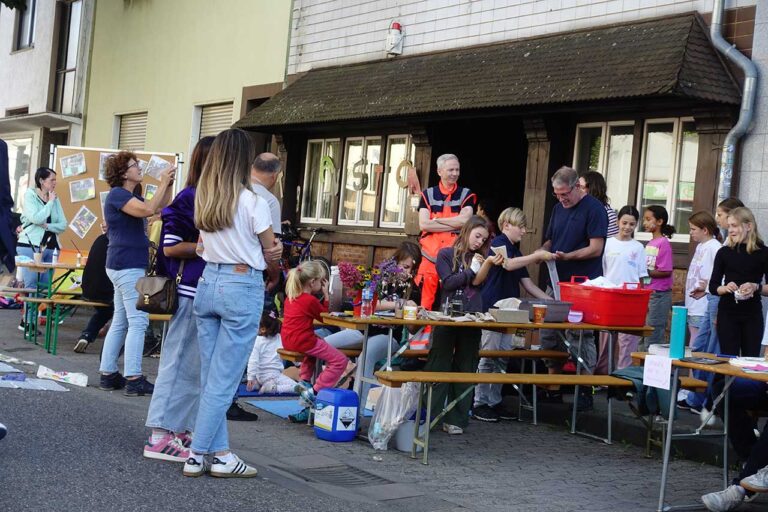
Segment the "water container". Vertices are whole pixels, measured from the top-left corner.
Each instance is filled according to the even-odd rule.
[[[314,418],[314,428],[316,436],[320,439],[335,442],[347,442],[352,441],[356,438],[359,397],[354,391],[334,388],[319,390],[316,399],[316,410]]]
[[[399,426],[395,434],[395,446],[398,451],[407,452],[411,452],[413,443],[415,426],[415,412],[408,421],[407,420]],[[419,437],[423,437],[425,432],[425,414],[422,414],[419,429]],[[423,451],[422,446],[417,446],[416,452],[419,452]]]

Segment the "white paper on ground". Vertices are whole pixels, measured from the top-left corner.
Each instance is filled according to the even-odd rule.
[[[87,387],[88,376],[82,373],[72,373],[64,371],[57,372],[40,364],[37,373],[38,378],[48,379],[71,384],[83,387]]]
[[[10,356],[2,354],[0,354],[0,362],[4,362],[9,363],[27,365],[35,365],[36,363],[29,361],[22,360],[15,357]]]
[[[671,358],[658,355],[648,355],[645,359],[643,377],[643,384],[652,387],[668,390],[670,389]]]
[[[31,378],[24,381],[6,381],[0,380],[0,388],[19,389],[44,390],[61,392],[70,390],[52,381]]]

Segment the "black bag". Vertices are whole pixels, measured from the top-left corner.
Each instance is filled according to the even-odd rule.
[[[163,276],[156,276],[156,251],[151,258],[149,269],[147,276],[140,278],[135,285],[138,295],[136,306],[138,310],[151,314],[174,314],[178,308],[177,293],[177,286],[181,281],[185,260],[182,261],[175,279]]]

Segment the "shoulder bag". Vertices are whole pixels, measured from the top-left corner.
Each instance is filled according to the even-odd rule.
[[[151,260],[147,276],[139,278],[135,286],[138,293],[136,308],[141,311],[151,314],[174,314],[178,308],[177,293],[177,286],[181,281],[185,260],[181,261],[175,280],[165,276],[160,276],[156,275],[156,251]]]

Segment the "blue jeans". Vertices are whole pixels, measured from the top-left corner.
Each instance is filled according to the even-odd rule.
[[[719,341],[715,325],[720,297],[716,295],[707,294],[707,309],[705,319],[702,323],[696,338],[692,340],[690,345],[693,352],[706,352],[716,354],[720,352]],[[709,393],[708,391],[704,393],[689,393],[686,400],[689,406],[698,407],[705,406]],[[714,377],[714,373],[697,370],[693,370],[693,377],[708,381],[710,388]]]
[[[208,263],[198,284],[194,307],[196,314],[201,363],[201,392],[191,448],[195,453],[202,454],[223,451],[229,449],[226,415],[247,364],[259,327],[264,298],[264,285],[261,271],[240,265]]]
[[[648,313],[647,314],[646,325],[653,327],[654,329],[653,333],[645,339],[645,346],[646,348],[653,344],[665,343],[666,331],[669,318],[669,314],[672,308],[672,293],[670,289],[666,291],[653,291],[650,297]]]
[[[193,299],[178,295],[178,309],[172,318],[163,344],[156,383],[147,415],[146,427],[159,428],[178,433],[187,431],[192,433],[197,412],[200,387],[200,353],[198,343],[196,319],[194,315]]]
[[[480,384],[475,387],[474,402],[475,407],[486,405],[492,407],[502,402],[502,385],[498,384]],[[482,330],[480,350],[511,350],[513,345],[513,335],[487,330]],[[481,358],[479,362],[478,369],[478,373],[499,373],[498,361],[506,368],[508,359]]]
[[[138,294],[135,287],[137,280],[145,275],[145,269],[133,269],[115,270],[107,268],[106,272],[114,287],[114,312],[111,326],[105,339],[101,357],[100,373],[112,373],[118,370],[118,361],[120,350],[125,343],[124,360],[124,377],[133,377],[142,375],[142,360],[145,332],[149,323],[148,314],[136,309]]]
[[[37,273],[28,268],[22,268],[22,278],[24,282],[24,287],[29,288],[35,288],[39,286],[47,285],[48,281],[48,272]],[[27,257],[32,261],[34,258],[34,250],[30,247],[18,246],[16,250],[17,255]],[[49,249],[44,249],[43,252],[42,261],[48,263],[52,262],[53,251]],[[27,311],[24,321],[31,320],[32,315]]]

